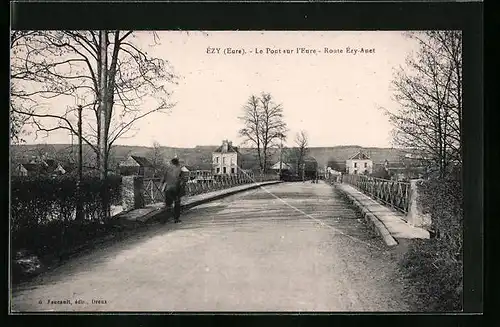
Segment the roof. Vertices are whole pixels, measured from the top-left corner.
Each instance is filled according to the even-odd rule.
[[[153,167],[149,160],[144,157],[133,155],[130,156],[130,157],[120,163],[119,166],[124,167],[138,166],[145,167]]]
[[[44,162],[48,167],[56,169],[58,165],[58,162],[56,160],[52,159],[45,159],[47,160],[43,160],[43,164]]]
[[[45,171],[45,167],[44,166],[40,164],[28,163],[23,163],[25,164],[21,164],[27,171],[32,172],[43,172]]]
[[[282,169],[289,170],[291,170],[291,166],[288,164],[283,162],[282,165]],[[271,167],[271,169],[280,169],[280,162],[277,162],[276,164]]]
[[[52,159],[47,159],[42,162],[42,164],[45,164],[45,168],[46,172],[51,173],[57,170],[59,166],[65,170],[66,171],[68,167],[68,166],[58,162],[56,160]]]
[[[233,144],[228,143],[228,153],[239,153],[238,147],[231,145]],[[220,146],[216,148],[218,149],[214,150],[214,153],[222,153],[222,149],[223,145]]]
[[[182,166],[181,169],[182,172],[188,172],[191,171],[187,168],[185,167],[187,166]]]
[[[308,156],[304,158],[303,161],[306,162],[313,162],[317,163],[317,160],[313,157]]]
[[[141,166],[144,167],[153,167],[153,166],[149,161],[147,158],[139,156],[132,155],[131,157]]]
[[[360,151],[359,152],[349,158],[348,160],[369,160],[370,158],[369,156],[365,154]]]
[[[187,166],[187,168],[193,171],[194,170],[206,170],[211,171],[213,167],[211,162],[201,162],[191,166]]]
[[[78,165],[74,163],[62,163],[61,165],[63,169],[67,171],[68,172],[74,170],[78,168]]]

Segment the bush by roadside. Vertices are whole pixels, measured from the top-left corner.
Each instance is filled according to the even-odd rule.
[[[121,192],[120,188],[121,182],[121,176],[113,176],[104,182],[95,177],[87,176],[82,182],[80,191],[85,220],[79,221],[75,219],[78,200],[76,189],[76,179],[72,177],[59,177],[55,178],[39,177],[20,177],[11,179],[10,220],[11,244],[11,257],[14,263],[24,260],[20,253],[28,253],[32,257],[41,258],[48,255],[61,255],[72,248],[77,247],[98,237],[106,235],[113,223],[103,212],[103,199],[105,195],[110,204],[116,203],[120,201]],[[18,271],[14,269],[13,274]]]
[[[462,235],[463,228],[462,193],[461,183],[457,180],[448,179],[446,180],[428,180],[419,185],[420,203],[424,212],[430,214],[432,219],[432,228],[437,233],[435,238],[427,240],[419,240],[412,243],[403,258],[401,264],[402,270],[410,282],[411,291],[415,292],[419,300],[418,309],[424,311],[462,311],[463,284]]]

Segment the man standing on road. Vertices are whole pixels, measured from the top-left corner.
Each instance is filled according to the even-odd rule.
[[[183,186],[184,188],[183,182],[182,173],[180,165],[178,158],[173,158],[170,164],[165,171],[162,178],[162,190],[164,194],[165,198],[165,206],[167,210],[167,214],[162,217],[161,222],[162,224],[166,223],[167,217],[173,214],[175,224],[181,222],[179,218],[180,218],[180,203],[182,194]]]

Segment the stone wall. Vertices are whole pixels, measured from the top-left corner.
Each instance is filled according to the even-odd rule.
[[[122,201],[123,211],[127,211],[135,209],[144,208],[144,203],[143,193],[144,183],[143,178],[139,176],[123,176],[122,181]]]
[[[418,184],[422,180],[410,180],[410,195],[408,211],[407,216],[407,220],[409,224],[416,227],[429,228],[431,225],[431,218],[429,214],[425,214],[422,212],[422,208],[419,201],[419,197]]]

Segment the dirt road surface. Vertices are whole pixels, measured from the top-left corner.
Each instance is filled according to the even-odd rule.
[[[109,245],[77,258],[13,290],[11,304],[12,311],[261,311],[410,311],[410,306],[404,300],[403,282],[397,272],[396,250],[387,248],[380,238],[368,229],[356,214],[333,188],[325,183],[299,183],[278,184],[238,194],[191,209],[183,215],[181,224],[155,225],[118,243]]]

